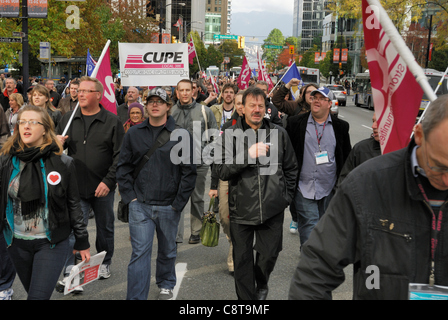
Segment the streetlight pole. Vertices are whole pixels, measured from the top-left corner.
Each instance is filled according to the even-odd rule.
[[[23,86],[23,93],[26,93],[29,86],[29,53],[28,30],[28,0],[22,0],[22,30],[23,34],[22,43],[22,64]]]
[[[160,2],[159,2],[158,6],[159,16],[159,43],[163,43],[163,33],[162,14],[162,6]],[[168,18],[167,20],[168,14],[165,15],[165,20],[166,22],[171,24],[171,11],[169,15],[170,17],[169,21]],[[171,0],[167,0],[167,3],[164,8],[166,9],[168,7],[173,5],[173,3],[171,3]],[[186,6],[186,3],[174,3],[175,6],[176,4],[181,6],[184,7]],[[164,29],[168,29],[166,25]],[[171,30],[171,25],[169,29]]]

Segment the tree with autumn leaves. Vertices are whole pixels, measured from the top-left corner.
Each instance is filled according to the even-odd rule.
[[[152,18],[146,17],[146,5],[140,1],[134,1],[116,0],[112,1],[102,0],[90,0],[81,2],[48,0],[48,15],[46,19],[28,19],[29,30],[28,37],[30,52],[30,60],[39,56],[40,42],[51,42],[51,56],[61,56],[69,58],[73,56],[85,56],[88,48],[93,56],[99,56],[107,40],[111,40],[111,56],[113,67],[118,61],[118,42],[150,42],[151,32],[158,32],[158,25]],[[21,43],[0,43],[0,65],[12,64],[17,63],[21,47]],[[0,18],[0,37],[11,37],[13,31],[21,31],[21,19],[7,18]],[[79,8],[79,28],[68,29],[66,23],[72,13],[66,8],[73,4]]]
[[[448,0],[381,0],[382,5],[395,25],[397,29],[402,35],[406,43],[413,53],[418,63],[424,68],[426,64],[426,56],[429,34],[429,29],[427,23],[424,27],[420,22],[432,12],[437,12],[433,17],[433,32],[430,40],[433,45],[432,61],[429,63],[429,67],[439,70],[444,71],[448,65],[446,58],[448,55]],[[329,3],[329,8],[333,13],[339,17],[362,19],[361,1],[357,0],[337,0]],[[368,68],[365,56],[365,47],[360,51],[360,58],[363,68]],[[358,36],[362,36],[362,30],[358,30]]]

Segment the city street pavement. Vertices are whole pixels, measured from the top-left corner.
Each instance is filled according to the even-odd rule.
[[[221,232],[218,246],[213,248],[206,247],[200,244],[191,245],[187,243],[190,235],[190,204],[186,206],[184,243],[178,245],[177,269],[178,283],[174,293],[177,300],[233,300],[237,299],[234,286],[234,280],[227,270],[226,261],[229,245],[223,232]],[[122,300],[126,299],[127,269],[131,254],[128,224],[115,220],[115,251],[111,268],[112,275],[109,279],[96,281],[86,286],[82,294],[65,296],[55,291],[51,298],[53,300]],[[286,209],[283,232],[283,250],[280,254],[275,268],[270,278],[268,299],[275,300],[286,300],[292,275],[300,258],[300,246],[299,235],[288,232],[291,219],[290,211]],[[340,118],[350,122],[351,141],[352,145],[361,140],[369,137],[371,131],[370,127],[373,111],[354,107],[350,96],[348,106],[340,108]],[[338,300],[352,300],[352,266],[348,266],[345,271],[347,280],[333,292],[333,299]],[[153,300],[157,299],[158,291],[155,281],[155,259],[157,255],[157,239],[154,239],[151,286],[148,299]],[[18,277],[14,284],[14,300],[26,300],[26,294]],[[88,228],[91,246],[91,255],[95,254],[95,221],[90,219]],[[118,191],[115,198],[115,209],[119,200]],[[206,202],[204,208],[208,208],[209,198],[205,196]]]

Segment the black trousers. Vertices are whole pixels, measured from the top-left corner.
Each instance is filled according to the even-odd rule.
[[[230,228],[231,238],[233,245],[234,275],[236,291],[239,300],[257,300],[257,289],[267,289],[269,277],[273,270],[279,254],[282,249],[284,212],[282,212],[260,225],[247,225],[234,223],[231,218]]]

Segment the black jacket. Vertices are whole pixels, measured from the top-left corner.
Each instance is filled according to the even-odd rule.
[[[355,145],[346,160],[339,177],[338,184],[339,186],[346,177],[353,169],[361,164],[366,161],[377,156],[381,156],[381,148],[379,142],[372,137],[361,141],[356,144]]]
[[[77,181],[75,177],[77,176],[74,162],[72,158],[62,154],[60,158],[66,169],[57,171],[61,176],[61,181],[57,186],[52,186],[54,197],[53,202],[48,199],[49,217],[50,221],[55,220],[51,217],[57,216],[59,220],[59,226],[57,227],[48,222],[50,241],[52,244],[56,244],[68,238],[73,230],[76,241],[74,247],[77,250],[85,250],[89,248],[88,234],[81,209]],[[0,230],[6,229],[6,234],[5,238],[8,242],[12,241],[12,231],[6,219],[6,211],[8,195],[7,194],[10,180],[13,170],[12,156],[8,155],[2,155],[0,159]],[[53,170],[49,167],[49,160],[44,162],[47,175]],[[54,154],[53,157],[59,157]],[[59,214],[56,215],[56,209]]]
[[[304,146],[306,133],[307,121],[311,112],[309,112],[291,117],[288,117],[286,129],[291,140],[297,159],[299,169],[298,178],[299,179],[303,162]],[[339,176],[343,166],[348,156],[351,151],[351,147],[349,131],[349,123],[336,117],[331,115],[332,124],[336,140],[335,156],[337,168],[337,178]]]
[[[174,119],[169,115],[166,125],[162,130],[170,130],[172,138],[178,137],[178,139],[170,141],[155,151],[146,163],[134,181],[133,175],[134,171],[145,154],[151,149],[157,138],[147,118],[142,124],[131,127],[126,134],[123,143],[117,168],[117,180],[121,196],[124,203],[128,203],[137,198],[140,202],[152,205],[165,206],[170,205],[180,212],[186,205],[195,187],[196,179],[196,166],[193,162],[193,145],[191,136],[186,129],[177,129],[173,135],[176,125]],[[189,157],[184,159],[186,163],[175,164],[179,159],[175,159],[180,147],[184,153],[188,151]]]
[[[78,108],[74,116],[73,121],[67,132],[68,137],[64,147],[68,149],[68,155],[74,158],[76,167],[79,190],[81,198],[87,199],[93,197],[96,189],[101,182],[105,183],[112,193],[116,187],[116,167],[122,142],[124,135],[124,129],[118,117],[101,106],[101,110],[89,127],[86,126],[82,116],[80,108]],[[59,123],[56,131],[58,135],[62,134],[73,112],[69,111],[64,116]]]
[[[424,199],[412,170],[410,158],[415,143],[411,143],[409,147],[367,161],[353,170],[338,189],[326,213],[311,234],[309,239],[303,246],[298,266],[293,276],[289,295],[289,299],[330,299],[332,291],[344,281],[345,277],[343,269],[350,264],[354,264],[353,299],[408,299],[408,283],[429,283],[431,263],[431,226],[433,213],[429,204]],[[448,257],[446,250],[448,243],[448,205],[446,201],[442,206],[443,218],[441,230],[438,234],[438,243],[435,255],[435,285],[448,286]],[[378,266],[380,289],[367,289],[366,282],[372,274],[366,270],[370,266]]]
[[[239,152],[237,148],[243,136],[233,136],[233,148],[225,148],[227,131],[223,133],[217,150],[222,150],[222,163],[216,164],[220,180],[229,181],[229,202],[230,218],[234,223],[252,225],[258,225],[277,215],[282,214],[294,197],[298,169],[296,160],[290,140],[284,129],[264,119],[262,127],[255,133],[253,129],[248,128],[243,117],[239,117],[236,124],[228,129],[236,129],[235,133],[244,131],[245,135],[260,134],[261,128],[266,130],[266,140],[258,139],[249,145],[248,139],[244,139],[244,149]],[[249,163],[248,148],[258,141],[265,141],[273,144],[270,148],[267,157],[259,158]],[[225,163],[226,157],[234,160],[229,164]],[[273,161],[276,153],[278,161]],[[268,173],[268,168],[274,169]],[[274,139],[276,134],[279,139]],[[268,164],[265,160],[271,160]],[[238,158],[243,155],[243,159]]]

